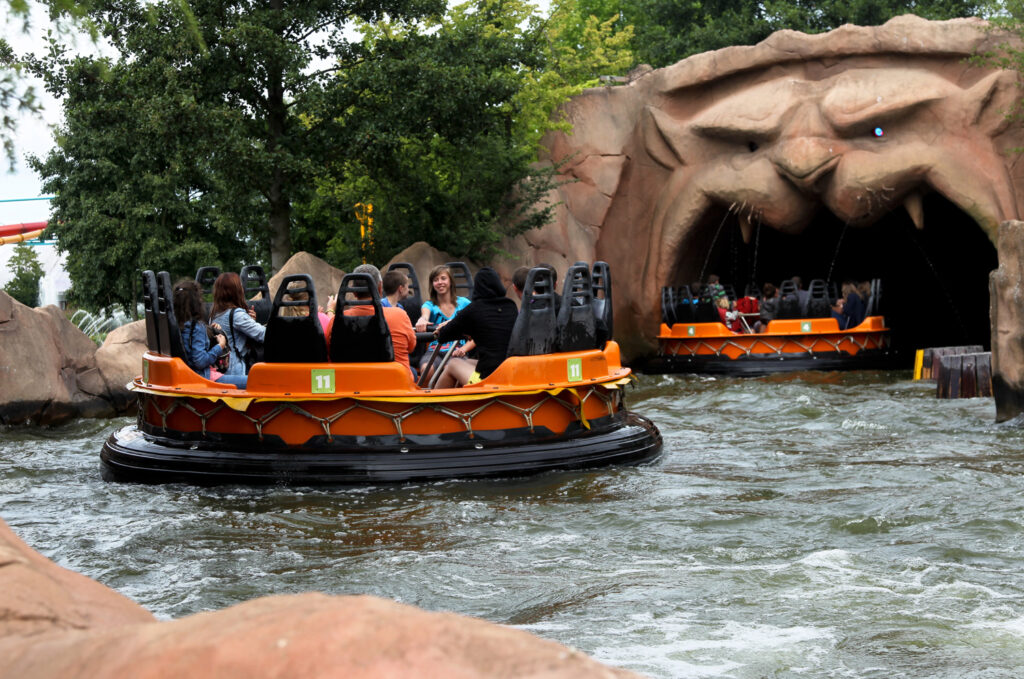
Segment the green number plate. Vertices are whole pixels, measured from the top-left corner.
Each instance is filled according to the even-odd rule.
[[[696,332],[695,326],[687,326],[687,335],[690,336],[695,336]]]
[[[812,324],[809,322],[803,322],[801,325],[801,332],[811,332]]]
[[[331,369],[313,369],[311,372],[311,392],[315,394],[328,393],[332,394],[335,393],[335,370]]]
[[[567,359],[568,381],[580,381],[583,379],[582,368],[582,360],[579,358]]]

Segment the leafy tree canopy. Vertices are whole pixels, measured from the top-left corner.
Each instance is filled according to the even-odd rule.
[[[342,29],[353,20],[378,21],[387,16],[417,18],[443,7],[439,0],[273,0],[255,5],[245,0],[159,0],[93,0],[87,15],[118,54],[115,58],[72,57],[55,41],[46,56],[31,63],[64,106],[64,124],[58,133],[57,146],[48,156],[31,162],[44,179],[44,189],[57,195],[53,203],[54,231],[74,285],[73,300],[84,307],[134,306],[139,268],[165,268],[182,276],[205,263],[232,268],[269,250],[272,267],[280,267],[291,253],[291,214],[293,202],[310,192],[315,169],[325,164],[335,151],[315,125],[303,124],[303,112],[312,106],[323,113],[322,84],[363,59],[362,46],[348,42]],[[328,122],[344,112],[336,109],[320,119]]]
[[[12,297],[26,306],[33,307],[38,306],[40,282],[43,275],[43,270],[36,253],[32,247],[19,243],[15,248],[14,253],[9,261],[9,266],[13,275],[10,281],[5,285],[4,290]]]
[[[909,13],[936,20],[981,15],[991,12],[998,4],[984,0],[937,0],[933,2],[918,2],[914,0],[697,0],[586,0],[589,10],[602,20],[620,15],[619,25],[631,24],[636,32],[631,44],[639,62],[658,67],[669,65],[690,55],[734,45],[748,45],[761,41],[777,30],[791,29],[809,33],[825,32],[847,23],[862,25],[878,25],[895,16]]]
[[[615,34],[611,22],[580,16],[576,0],[558,1],[547,19],[535,16],[532,4],[518,0],[477,0],[449,8],[447,15],[414,25],[396,25],[390,22],[363,26],[368,59],[339,76],[338,90],[324,92],[326,97],[342,96],[347,116],[337,122],[336,138],[345,140],[346,154],[327,165],[317,184],[317,196],[307,207],[304,221],[311,249],[326,249],[333,264],[347,268],[364,256],[381,263],[415,240],[424,240],[455,255],[483,258],[495,253],[500,238],[546,223],[553,208],[532,208],[553,185],[554,168],[534,166],[541,136],[550,129],[569,126],[551,115],[557,107],[610,69],[627,69],[633,58],[626,45],[631,35],[628,28]],[[374,204],[376,221],[372,245],[362,242],[351,208],[357,202]]]

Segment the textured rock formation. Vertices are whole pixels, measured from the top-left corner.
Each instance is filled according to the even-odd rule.
[[[0,423],[20,423],[30,421],[49,425],[74,417],[111,416],[128,405],[123,394],[115,396],[96,360],[97,346],[54,306],[34,309],[22,305],[0,290]]]
[[[936,23],[906,15],[878,27],[844,26],[822,36],[780,31],[756,46],[728,48],[694,56],[674,65],[635,76],[626,86],[589,90],[566,105],[574,131],[548,136],[549,161],[565,161],[563,178],[568,182],[548,198],[561,203],[555,223],[512,240],[504,248],[526,264],[547,259],[561,271],[574,260],[608,260],[615,276],[616,337],[630,356],[650,351],[659,324],[659,288],[695,280],[721,226],[739,230],[748,245],[760,226],[791,234],[801,233],[820,212],[829,211],[839,226],[866,227],[898,209],[922,229],[930,222],[921,200],[937,193],[994,239],[998,223],[1020,215],[1022,171],[1008,150],[1024,145],[1021,127],[1004,115],[1020,96],[1015,74],[978,67],[965,58],[992,48],[1005,37],[986,31],[984,21],[964,19]]]
[[[297,252],[285,264],[268,282],[271,299],[275,295],[282,279],[287,275],[305,273],[312,277],[317,295],[319,306],[324,306],[329,296],[336,293],[344,276],[345,272],[332,266],[318,257],[306,252]]]
[[[329,596],[315,593],[261,598],[220,611],[195,615],[169,622],[156,622],[144,609],[94,581],[56,566],[23,544],[0,520],[0,679],[99,677],[109,679],[263,677],[339,677],[375,679],[414,677],[457,679],[512,677],[519,679],[625,679],[639,675],[605,666],[574,650],[513,629],[449,613],[433,613],[369,596]]]
[[[96,353],[96,364],[103,376],[109,393],[117,410],[122,411],[135,402],[135,397],[127,389],[126,385],[141,373],[142,357],[146,350],[146,337],[145,320],[140,320],[117,328],[110,332],[105,339],[103,344]]]
[[[1007,221],[1000,225],[998,238],[999,268],[990,275],[990,298],[991,302],[993,395],[996,403],[996,421],[1006,421],[1024,413],[1024,221]]]

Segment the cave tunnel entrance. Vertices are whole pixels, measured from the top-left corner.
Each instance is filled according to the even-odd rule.
[[[743,243],[737,218],[723,210],[706,216],[676,268],[676,279],[668,285],[686,285],[702,275],[716,274],[742,294],[748,284],[778,283],[797,274],[806,286],[813,278],[836,282],[881,279],[883,287],[882,311],[892,332],[893,344],[911,364],[914,350],[927,347],[974,344],[990,347],[988,275],[998,264],[996,249],[982,229],[965,212],[937,193],[924,197],[924,230],[917,229],[903,206],[895,208],[869,227],[847,227],[824,207],[801,235],[787,235],[767,227],[756,228],[749,244]]]

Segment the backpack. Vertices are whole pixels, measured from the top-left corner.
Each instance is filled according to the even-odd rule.
[[[246,335],[244,346],[244,353],[240,353],[240,357],[245,367],[246,374],[255,363],[264,361],[264,344]],[[233,321],[235,309],[229,315],[229,324],[231,339],[231,347],[235,348]]]

